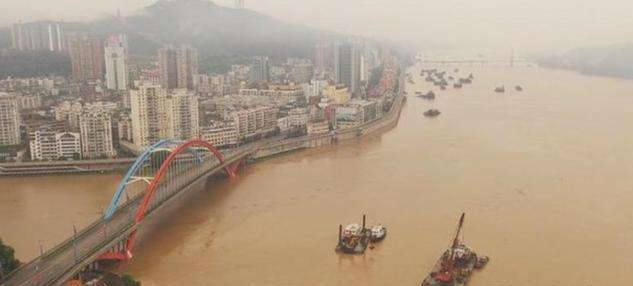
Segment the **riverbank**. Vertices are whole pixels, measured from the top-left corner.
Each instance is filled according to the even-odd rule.
[[[251,156],[250,160],[260,160],[269,157],[291,152],[296,150],[334,145],[341,141],[345,141],[379,133],[386,131],[396,126],[403,106],[407,99],[403,93],[405,85],[402,78],[399,92],[392,99],[391,107],[388,112],[381,117],[353,128],[333,131],[326,134],[310,135],[288,139],[282,139],[270,142],[255,142],[250,144],[260,145],[257,152]],[[28,162],[4,163],[0,164],[0,177],[53,175],[87,173],[98,173],[117,172],[126,170],[137,158],[124,158],[122,159],[115,159],[72,161]]]

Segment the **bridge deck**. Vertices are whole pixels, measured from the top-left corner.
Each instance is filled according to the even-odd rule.
[[[2,284],[4,286],[61,285],[84,268],[125,238],[133,231],[139,227],[133,220],[143,194],[139,194],[121,206],[110,219],[101,218],[49,251],[32,261],[24,265],[9,276]],[[184,172],[183,185],[171,193],[172,195],[155,204],[150,210],[149,216],[172,199],[213,174],[221,171],[227,166],[251,153],[255,149],[251,147],[239,149],[226,155],[224,164],[211,165],[210,161],[206,161],[207,166],[203,166],[199,172],[192,173]]]

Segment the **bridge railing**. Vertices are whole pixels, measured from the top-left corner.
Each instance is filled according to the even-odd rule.
[[[75,265],[84,258],[89,257],[113,239],[117,239],[117,234],[125,232],[134,225],[132,218],[144,194],[139,193],[122,204],[110,219],[105,219],[101,217],[69,238],[14,271],[1,282],[3,286],[24,285],[47,285],[37,278],[32,276],[38,276],[43,280],[47,277],[53,277],[58,273],[63,273]],[[218,168],[220,164],[216,161],[206,160],[203,168],[199,168],[194,177],[190,178],[190,183],[197,180],[208,172]],[[240,148],[238,152],[225,152],[229,157],[236,156],[242,156],[250,150],[253,146],[246,148]],[[173,190],[170,195],[161,198],[161,203],[179,192]],[[175,187],[182,188],[187,187],[187,181],[183,180],[183,184]],[[103,239],[94,240],[96,236],[100,237],[103,232]],[[149,212],[153,211],[158,204],[154,204]],[[185,173],[190,169],[180,169]],[[191,157],[184,160],[191,160]]]

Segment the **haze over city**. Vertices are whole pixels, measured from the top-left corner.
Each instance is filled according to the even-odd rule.
[[[473,1],[461,0],[439,1],[405,0],[367,0],[351,1],[329,0],[246,0],[246,7],[278,18],[285,21],[303,24],[334,31],[393,40],[420,45],[424,47],[508,50],[513,47],[522,52],[555,52],[582,46],[621,43],[633,38],[633,16],[633,1],[619,0],[594,1],[590,0],[485,0]],[[29,0],[25,1],[4,1],[0,19],[0,25],[21,20],[47,20],[85,21],[106,15],[115,15],[118,8],[123,14],[133,13],[155,1],[147,0],[83,1],[79,0]],[[216,4],[233,7],[233,0],[216,0]]]
[[[0,213],[0,286],[280,286],[374,286],[397,285],[444,286],[544,286],[591,285],[632,286],[633,255],[633,131],[633,1],[539,0],[187,0],[0,0]]]

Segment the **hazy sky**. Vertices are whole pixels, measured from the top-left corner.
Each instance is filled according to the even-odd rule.
[[[286,21],[304,24],[341,32],[444,46],[487,48],[500,50],[535,51],[565,49],[583,45],[606,44],[633,41],[633,0],[627,0],[417,0],[246,0],[247,8],[262,12]],[[46,19],[85,20],[105,14],[114,14],[118,9],[127,14],[149,4],[155,0],[1,0],[0,25],[19,20]],[[219,5],[232,6],[235,0],[215,0]]]

